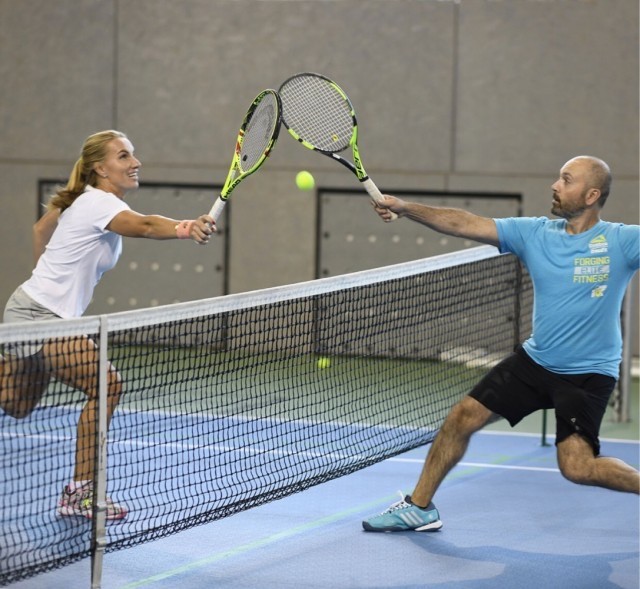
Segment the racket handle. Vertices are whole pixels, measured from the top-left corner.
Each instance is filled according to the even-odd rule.
[[[226,201],[219,197],[218,197],[210,211],[209,215],[217,222],[218,219],[226,203]]]
[[[369,178],[365,179],[367,180],[361,181],[364,187],[375,203],[380,203],[384,200],[382,194],[378,188],[373,181]],[[398,217],[398,215],[392,211],[388,210],[391,214],[391,220],[396,220]]]

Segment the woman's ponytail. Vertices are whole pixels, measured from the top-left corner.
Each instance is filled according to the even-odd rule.
[[[85,140],[80,157],[74,165],[66,186],[56,191],[47,205],[47,210],[58,209],[62,212],[72,205],[76,198],[85,191],[86,187],[95,185],[97,175],[94,166],[105,159],[107,152],[107,145],[116,138],[126,138],[126,135],[118,131],[108,130],[96,133],[90,136]]]

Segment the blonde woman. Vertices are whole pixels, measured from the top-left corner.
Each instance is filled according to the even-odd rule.
[[[156,239],[190,239],[200,244],[207,244],[216,224],[208,214],[194,220],[180,221],[157,215],[144,215],[133,211],[124,201],[126,194],[139,186],[140,161],[135,157],[133,145],[124,133],[108,130],[88,136],[66,186],[51,197],[46,213],[34,224],[33,239],[36,265],[30,278],[17,288],[6,303],[4,323],[78,317],[84,313],[91,300],[95,287],[104,273],[114,267],[121,253],[123,236]],[[40,346],[6,345],[4,357],[0,356],[0,407],[11,417],[22,418],[30,414],[39,402],[51,377],[82,391],[87,398],[78,423],[74,474],[71,482],[64,486],[58,507],[59,515],[92,517],[97,401],[99,376],[96,372],[98,353],[96,344],[87,336],[44,343]],[[121,377],[113,366],[108,366],[108,422],[116,409],[122,389]],[[127,509],[107,498],[107,519],[116,520],[126,517]]]

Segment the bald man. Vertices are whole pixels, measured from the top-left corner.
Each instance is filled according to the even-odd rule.
[[[609,167],[603,160],[590,156],[578,156],[565,163],[552,187],[551,213],[559,219],[521,217],[496,219],[478,216],[466,211],[407,202],[389,195],[380,203],[372,204],[383,221],[390,221],[395,215],[415,221],[443,234],[470,239],[498,247],[501,252],[516,254],[528,269],[533,282],[535,301],[532,335],[516,351],[494,367],[449,413],[431,447],[414,491],[381,514],[362,521],[366,531],[435,531],[443,526],[432,499],[448,472],[462,459],[472,435],[489,423],[503,417],[513,426],[530,413],[542,409],[554,409],[556,420],[556,444],[558,465],[563,476],[574,483],[597,486],[628,493],[640,494],[640,472],[616,458],[600,456],[599,432],[601,423],[618,377],[622,351],[620,319],[622,301],[629,282],[640,266],[640,226],[606,222],[600,219],[600,212],[609,195],[612,177]]]

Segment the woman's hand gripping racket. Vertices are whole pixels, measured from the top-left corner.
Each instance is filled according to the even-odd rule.
[[[281,98],[283,111],[282,121],[292,136],[305,147],[323,154],[339,162],[354,173],[375,203],[382,202],[383,196],[373,181],[367,175],[361,161],[357,144],[358,134],[358,127],[354,109],[345,92],[333,81],[322,75],[314,73],[300,73],[284,81],[278,91]],[[353,163],[338,155],[350,146],[352,150]],[[392,220],[397,218],[396,214],[390,211]]]
[[[234,188],[245,178],[259,169],[269,155],[274,146],[278,136],[282,114],[281,99],[275,90],[268,89],[261,92],[254,100],[246,114],[238,134],[235,150],[231,166],[224,185],[209,214],[216,222],[219,217]]]

